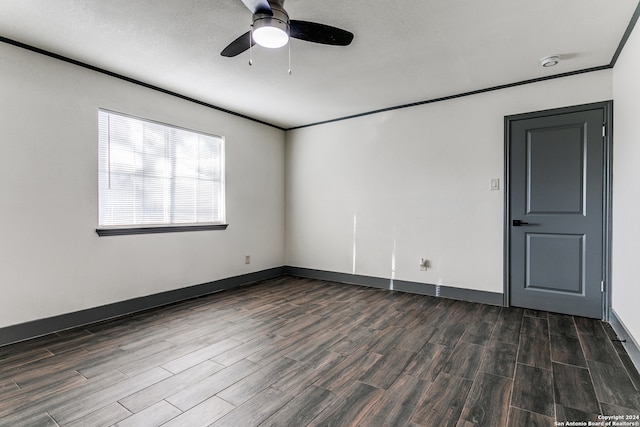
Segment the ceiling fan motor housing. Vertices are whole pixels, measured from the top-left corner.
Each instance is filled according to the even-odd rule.
[[[254,31],[262,27],[273,27],[278,28],[285,32],[287,35],[290,34],[289,27],[289,17],[284,9],[275,5],[272,5],[272,15],[264,14],[259,12],[253,15],[253,29]]]

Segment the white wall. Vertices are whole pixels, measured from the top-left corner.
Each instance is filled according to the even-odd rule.
[[[503,293],[504,116],[527,112],[612,99],[612,72],[607,70],[522,86],[406,109],[392,111],[288,132],[286,153],[287,177],[287,264],[292,266],[434,284]],[[432,266],[425,272],[419,270],[419,257],[427,258]],[[501,191],[490,191],[491,178],[500,178]]]
[[[640,72],[640,30],[637,25],[625,46],[615,66],[613,74],[614,100],[614,142],[613,195],[612,278],[613,296],[612,307],[618,317],[635,339],[636,344],[640,343],[640,287],[638,283],[640,276],[640,199],[638,191],[640,180],[640,131],[638,127],[640,123]]]
[[[0,213],[2,228],[0,234],[0,327],[24,322],[284,265],[284,132],[21,49],[0,42]],[[214,231],[107,237],[98,237],[95,231],[97,224],[97,109],[105,108],[196,130],[226,136],[227,219],[230,225],[226,231]],[[244,265],[244,254],[251,255],[252,264]]]

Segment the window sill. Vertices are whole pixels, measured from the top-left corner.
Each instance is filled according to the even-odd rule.
[[[106,236],[131,235],[182,232],[200,231],[219,230],[225,230],[228,226],[228,224],[202,224],[204,225],[164,226],[144,227],[100,228],[96,229],[96,233],[101,237]]]

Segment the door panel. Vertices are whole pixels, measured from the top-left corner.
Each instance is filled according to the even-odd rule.
[[[527,268],[525,285],[527,289],[535,289],[577,294],[584,294],[584,235],[545,234],[539,233],[526,233],[527,242],[525,260]],[[536,268],[543,265],[545,268]]]
[[[589,110],[510,120],[508,132],[509,168],[509,287],[510,305],[597,318],[602,318],[602,295],[604,236],[604,146],[602,132],[604,113],[602,108]]]
[[[582,213],[583,209],[584,175],[584,153],[585,147],[584,128],[580,122],[563,128],[533,129],[527,131],[527,151],[528,163],[527,168],[528,214],[539,214]]]

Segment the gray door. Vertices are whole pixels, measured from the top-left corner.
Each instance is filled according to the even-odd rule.
[[[514,306],[596,318],[603,317],[603,296],[601,285],[604,278],[604,234],[605,146],[605,109],[599,108],[545,115],[541,113],[507,118],[508,182],[508,272],[510,304]]]

